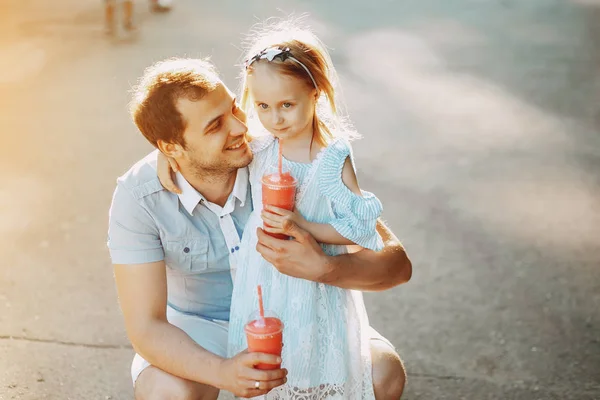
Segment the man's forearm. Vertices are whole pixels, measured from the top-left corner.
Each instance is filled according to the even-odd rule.
[[[387,248],[379,252],[364,249],[356,253],[336,256],[328,256],[325,261],[328,265],[323,269],[329,271],[319,280],[323,283],[347,289],[366,291],[382,291],[406,282],[412,277],[412,265],[402,246],[399,243],[397,247]]]
[[[377,224],[377,230],[384,242],[384,248],[379,252],[364,249],[355,253],[336,256],[329,256],[325,258],[326,267],[322,270],[327,271],[320,280],[324,283],[344,288],[365,291],[380,291],[388,289],[409,281],[412,275],[412,265],[402,245],[391,231],[380,219]]]
[[[223,358],[212,353],[198,345],[183,331],[177,327],[165,321],[156,320],[151,322],[137,333],[131,332],[130,338],[136,352],[151,364],[173,375],[193,381],[220,388],[220,381],[219,370]]]

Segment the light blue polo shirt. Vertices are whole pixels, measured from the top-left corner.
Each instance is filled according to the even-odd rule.
[[[178,196],[163,188],[157,176],[156,167],[158,150],[156,150],[137,163],[126,173],[118,179],[109,215],[109,232],[108,245],[113,264],[139,264],[165,260],[167,271],[168,305],[176,310],[208,319],[228,321],[233,287],[230,268],[235,266],[243,229],[252,210],[252,201],[247,168],[239,169],[233,189],[224,207],[209,202],[178,173],[176,179],[182,193]]]

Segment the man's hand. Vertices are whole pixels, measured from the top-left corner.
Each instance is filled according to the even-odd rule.
[[[329,275],[332,271],[328,262],[328,258],[324,253],[321,247],[310,234],[291,221],[286,221],[283,227],[283,234],[293,237],[293,240],[282,240],[270,236],[261,228],[257,229],[258,242],[256,248],[259,253],[270,263],[282,273],[293,277],[305,279],[317,282],[326,282],[330,279]]]
[[[262,370],[254,369],[254,365],[261,363],[272,364],[278,364],[282,361],[279,356],[262,353],[249,353],[246,349],[232,358],[223,361],[220,368],[219,376],[223,377],[223,382],[219,386],[238,397],[249,398],[266,394],[272,389],[283,384],[287,381],[287,370],[283,369],[271,370]],[[256,382],[259,382],[258,389],[256,387]]]
[[[307,222],[297,209],[291,211],[273,206],[269,205],[265,205],[263,210],[261,213],[261,217],[265,224],[264,231],[281,234],[285,233],[285,229],[290,227],[291,222],[306,230]]]
[[[402,245],[385,224],[379,220],[376,227],[384,242],[384,248],[380,251],[361,249],[352,254],[346,254],[335,256],[327,256],[311,235],[291,221],[286,221],[283,234],[293,237],[293,240],[282,240],[269,236],[261,228],[257,229],[258,242],[256,248],[266,260],[282,273],[291,276],[331,285],[346,289],[366,291],[377,291],[386,290],[409,281],[412,274],[412,265]]]

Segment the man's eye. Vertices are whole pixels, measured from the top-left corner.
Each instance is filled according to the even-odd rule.
[[[212,132],[216,132],[217,131],[221,128],[222,124],[221,120],[219,120],[219,121],[215,123],[215,124],[211,130]]]
[[[264,103],[261,103],[258,105],[260,109],[266,110],[268,107],[268,105]]]
[[[286,108],[291,108],[292,104],[288,102],[284,103],[283,102],[283,107]]]

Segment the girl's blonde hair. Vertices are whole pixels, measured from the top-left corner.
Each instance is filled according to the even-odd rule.
[[[249,101],[249,92],[247,82],[247,76],[253,72],[253,65],[258,62],[263,63],[267,62],[277,68],[280,73],[294,77],[303,81],[311,88],[316,87],[318,99],[313,121],[313,133],[314,141],[324,147],[328,145],[334,137],[344,136],[349,139],[359,138],[346,115],[342,116],[340,110],[340,101],[336,96],[336,91],[338,84],[337,74],[327,51],[322,42],[309,30],[298,26],[299,20],[289,20],[279,21],[270,19],[253,27],[245,43],[246,49],[241,79],[242,85],[240,106],[249,116],[253,116],[254,110]],[[248,64],[256,55],[269,48],[289,49],[292,56],[309,70],[312,78],[302,66],[289,58],[284,61],[275,57],[272,61],[260,59]]]

